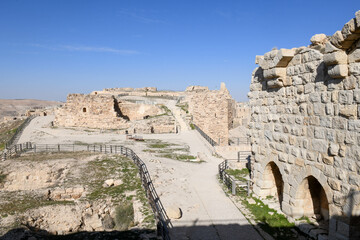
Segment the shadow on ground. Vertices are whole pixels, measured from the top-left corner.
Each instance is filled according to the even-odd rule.
[[[81,240],[98,240],[102,239],[107,240],[113,240],[117,239],[119,240],[142,239],[155,240],[162,239],[157,237],[156,231],[147,229],[122,231],[98,232],[80,232],[61,235],[54,235],[44,230],[31,228],[24,226],[8,231],[5,235],[0,236],[0,240]],[[251,225],[227,224],[215,224],[217,225],[201,226],[194,226],[173,227],[171,230],[171,240],[180,239],[203,240],[216,240],[220,239],[227,240],[243,239],[252,240],[261,240],[263,239]],[[289,236],[283,238],[281,237],[275,238],[279,240],[300,239],[296,237],[293,237]]]

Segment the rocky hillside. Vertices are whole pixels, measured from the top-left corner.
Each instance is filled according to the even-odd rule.
[[[62,104],[61,102],[53,101],[49,101],[30,99],[0,99],[0,121],[2,120],[4,116],[18,116],[22,114],[25,114],[26,110],[36,107],[48,107],[60,105]]]
[[[138,170],[131,160],[117,155],[103,155],[77,152],[77,153],[38,154],[26,155],[19,158],[0,162],[0,239],[38,239],[87,239],[90,235],[92,240],[96,234],[96,239],[142,239],[141,235],[147,239],[154,237],[155,229],[155,220],[138,175]]]

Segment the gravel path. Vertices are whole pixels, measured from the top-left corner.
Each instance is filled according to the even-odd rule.
[[[141,135],[146,139],[159,139],[166,142],[190,147],[190,154],[195,156],[200,153],[205,156],[206,162],[200,163],[185,162],[158,157],[156,154],[142,151],[148,148],[144,142],[135,142],[126,140],[124,135],[120,135],[113,131],[87,130],[75,129],[51,128],[50,124],[54,116],[36,117],[24,131],[18,143],[29,141],[37,143],[74,143],[78,142],[91,143],[121,144],[132,148],[147,165],[153,180],[154,185],[166,210],[174,205],[182,209],[182,218],[172,220],[173,227],[171,231],[172,239],[263,239],[258,233],[248,222],[238,209],[224,193],[219,184],[216,176],[218,165],[222,160],[213,156],[210,147],[196,131],[183,131],[179,134],[161,134]]]

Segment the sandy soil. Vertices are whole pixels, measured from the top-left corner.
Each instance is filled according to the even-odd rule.
[[[36,117],[24,131],[18,143],[29,141],[37,143],[91,143],[118,144],[127,146],[133,149],[146,164],[152,177],[156,189],[166,209],[175,206],[181,208],[183,216],[179,219],[172,220],[173,227],[171,233],[174,239],[263,239],[248,222],[238,209],[224,193],[219,184],[216,176],[218,165],[222,160],[213,156],[211,147],[196,131],[186,130],[178,134],[160,134],[142,135],[144,139],[159,139],[167,143],[189,146],[190,154],[196,156],[199,152],[204,156],[206,162],[200,163],[185,162],[159,157],[154,153],[142,151],[149,148],[146,142],[135,142],[125,139],[125,136],[112,131],[108,131],[61,128],[50,128],[51,123],[55,116]]]

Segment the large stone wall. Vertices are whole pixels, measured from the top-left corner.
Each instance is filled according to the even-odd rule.
[[[192,121],[206,133],[210,137],[217,143],[222,146],[228,145],[229,135],[229,126],[232,126],[233,109],[232,108],[234,105],[234,101],[223,83],[220,90],[209,90],[205,88],[194,88],[193,92],[189,90],[187,92],[187,100],[189,107],[189,111],[192,116]]]
[[[235,106],[235,110],[233,123],[233,127],[243,126],[246,127],[248,126],[250,119],[250,107],[248,103],[249,102],[237,102]]]
[[[148,104],[138,104],[122,100],[118,101],[115,97],[111,95],[91,94],[87,95],[81,94],[69,94],[66,103],[63,107],[56,110],[55,115],[54,126],[71,127],[97,128],[102,129],[112,129],[117,130],[121,133],[138,134],[144,133],[148,134],[153,133],[176,133],[176,122],[173,116],[160,106]]]
[[[67,101],[64,106],[56,111],[55,115],[54,126],[75,127],[97,128],[106,129],[118,129],[127,128],[130,126],[129,122],[125,119],[121,117],[121,113],[114,107],[118,105],[116,99],[112,96],[108,96],[76,94],[68,94]]]
[[[253,189],[255,194],[261,197],[272,195],[278,199],[283,212],[294,219],[305,216],[320,223],[320,228],[329,229],[329,239],[360,239],[360,40],[360,11],[358,11],[355,18],[346,23],[342,30],[329,37],[319,34],[311,38],[312,44],[308,47],[274,50],[256,58],[259,67],[254,70],[249,95],[251,110],[251,118],[250,127],[253,157],[252,161]],[[325,231],[309,231],[315,237],[325,239]]]

